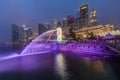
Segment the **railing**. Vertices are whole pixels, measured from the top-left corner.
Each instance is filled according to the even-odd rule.
[[[120,55],[120,43],[118,42],[114,42],[116,43],[106,43],[106,47],[107,47],[116,52]]]

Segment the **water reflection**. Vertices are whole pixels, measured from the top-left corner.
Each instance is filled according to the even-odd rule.
[[[63,54],[60,53],[56,55],[55,60],[55,71],[58,77],[62,80],[68,80],[69,76],[69,73],[67,71],[67,67],[65,59],[63,55]]]
[[[103,67],[103,62],[99,60],[95,61],[93,64],[93,68],[100,73],[104,74],[105,72],[104,65]]]
[[[85,59],[83,60],[86,65],[87,66],[91,66],[91,68],[93,68],[96,72],[103,73],[101,74],[105,73],[104,64],[103,66],[104,62],[105,61],[98,60],[100,59],[97,60],[86,57],[87,58],[83,58]]]

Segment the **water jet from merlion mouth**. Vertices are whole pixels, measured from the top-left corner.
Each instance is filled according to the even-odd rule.
[[[46,46],[46,47],[50,47],[51,46],[47,46],[47,45],[50,45],[49,41],[50,42],[51,41],[52,42],[56,40],[57,39],[56,34],[56,30],[50,30],[48,31],[43,33],[33,40],[32,41],[29,45],[28,44],[22,52],[21,51],[21,56],[23,54],[27,54],[36,53],[42,51],[45,47],[46,44]]]
[[[29,45],[25,47],[25,48],[21,53],[21,55],[24,54],[38,53],[42,51],[53,50],[55,46],[53,46],[54,44],[54,43],[58,42],[58,43],[62,42],[62,30],[60,27],[55,30],[50,30],[46,32],[43,33],[33,40],[32,41]],[[51,47],[52,45],[53,47]]]

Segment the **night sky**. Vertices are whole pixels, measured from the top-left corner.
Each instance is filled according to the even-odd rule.
[[[19,25],[19,26],[24,24],[29,25],[35,30],[33,31],[37,31],[37,27],[38,23],[42,23],[49,22],[52,24],[53,24],[53,19],[55,18],[59,18],[60,20],[68,15],[71,15],[76,16],[77,10],[80,6],[87,3],[89,5],[89,9],[91,9],[93,8],[97,10],[97,19],[100,25],[101,24],[106,24],[110,23],[111,24],[120,25],[120,0],[0,0],[0,41],[10,41],[11,39],[11,29],[12,25],[10,24],[14,24]]]

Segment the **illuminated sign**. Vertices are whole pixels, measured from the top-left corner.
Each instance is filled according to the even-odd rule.
[[[85,6],[80,9],[86,9],[88,7]]]
[[[62,28],[58,27],[60,28],[55,29],[57,30],[57,41],[60,42],[62,41]]]
[[[74,18],[69,18],[66,20],[74,20]]]
[[[81,10],[88,8],[88,7],[89,6],[85,5],[81,7]]]

